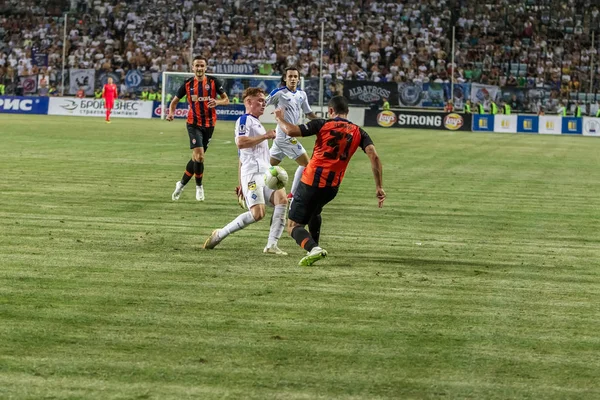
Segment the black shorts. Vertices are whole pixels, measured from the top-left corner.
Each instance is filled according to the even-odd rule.
[[[288,219],[301,224],[306,225],[312,217],[312,216],[320,214],[324,206],[335,198],[338,191],[338,187],[328,187],[320,188],[310,186],[301,181],[291,203],[288,215]]]
[[[201,147],[206,151],[212,137],[214,131],[214,127],[201,127],[190,124],[187,124],[187,128],[190,141],[190,149]]]

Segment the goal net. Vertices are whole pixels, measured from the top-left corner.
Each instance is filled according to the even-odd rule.
[[[221,74],[214,74],[208,73],[207,75],[217,78],[221,83],[230,100],[230,104],[232,104],[234,97],[238,95],[241,106],[242,102],[242,94],[245,89],[249,87],[259,87],[264,89],[267,94],[281,85],[281,76],[251,75]],[[165,118],[171,101],[175,96],[178,90],[185,81],[195,75],[192,73],[170,72],[162,72],[162,89],[160,115],[161,119]],[[178,107],[181,111],[187,115],[187,103],[185,101]],[[299,87],[304,90],[304,78],[300,78]],[[227,111],[222,109],[217,108],[217,113]]]

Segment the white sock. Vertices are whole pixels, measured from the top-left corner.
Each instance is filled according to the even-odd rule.
[[[273,216],[269,234],[267,247],[271,247],[273,245],[277,245],[278,241],[282,235],[285,225],[285,219],[286,205],[276,205],[274,208]]]
[[[293,182],[290,191],[290,193],[295,194],[299,184],[301,180],[302,174],[305,168],[304,166],[298,166],[295,173]]]
[[[234,233],[238,231],[255,222],[255,220],[250,211],[244,213],[237,216],[234,220],[218,231],[218,235],[221,240]]]

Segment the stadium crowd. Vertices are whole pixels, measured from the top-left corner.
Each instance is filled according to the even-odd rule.
[[[69,11],[67,34],[66,68],[92,68],[124,75],[129,69],[157,72],[164,71],[188,71],[190,27],[194,21],[195,53],[206,55],[211,66],[222,64],[251,64],[261,73],[279,73],[285,66],[298,65],[305,77],[319,76],[320,22],[325,21],[324,78],[404,82],[447,82],[451,79],[452,27],[456,27],[454,82],[474,82],[497,85],[535,88],[547,85],[563,93],[589,91],[590,79],[594,76],[593,93],[600,89],[600,58],[592,45],[592,32],[600,33],[600,11],[596,0],[399,0],[395,1],[351,0],[316,1],[300,0],[251,1],[243,0],[219,0],[210,2],[151,0],[6,0],[0,7],[0,83],[9,88],[17,85],[19,76],[37,75],[50,85],[58,84],[62,67],[63,13]],[[590,69],[593,54],[595,58],[594,68]]]

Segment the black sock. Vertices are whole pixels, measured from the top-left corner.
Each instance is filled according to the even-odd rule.
[[[293,229],[291,234],[292,238],[294,238],[298,245],[305,249],[307,251],[311,251],[315,247],[317,247],[317,243],[313,239],[305,228],[301,226],[298,226]]]
[[[181,180],[181,183],[185,186],[189,181],[194,174],[194,162],[195,161],[191,160],[187,163],[185,172]]]
[[[311,236],[317,245],[318,245],[320,236],[320,230],[322,222],[322,218],[320,214],[316,215],[313,215],[309,221],[308,225],[308,229]]]
[[[204,168],[204,163],[202,162],[195,162],[194,165],[194,169],[196,184],[196,186],[200,186],[202,185],[202,181]]]

